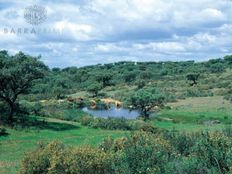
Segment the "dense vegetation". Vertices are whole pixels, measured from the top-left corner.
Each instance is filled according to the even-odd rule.
[[[193,134],[167,132],[156,134],[141,132],[136,132],[131,135],[124,138],[120,138],[115,140],[109,137],[102,142],[98,148],[84,147],[73,148],[65,147],[62,143],[54,142],[47,145],[42,144],[34,151],[27,154],[22,161],[21,172],[23,174],[37,173],[44,174],[58,173],[103,174],[122,174],[135,174],[139,173],[144,174],[170,174],[181,174],[185,173],[192,174],[200,173],[205,174],[228,173],[232,172],[232,147],[231,130],[225,130],[222,132],[204,132]]]
[[[81,91],[87,91],[93,94],[94,97],[98,96],[100,97],[113,96],[107,92],[111,90],[116,92],[112,95],[119,100],[125,100],[134,91],[141,88],[145,88],[154,87],[162,89],[165,94],[168,101],[177,98],[181,98],[191,96],[204,96],[211,95],[211,88],[224,88],[229,89],[231,77],[229,76],[225,77],[219,76],[231,68],[232,64],[231,65],[232,56],[226,56],[223,58],[215,59],[204,62],[185,61],[181,62],[121,62],[109,64],[90,66],[78,68],[74,67],[70,67],[62,69],[56,68],[51,69],[49,75],[34,86],[33,93],[34,95],[38,94],[37,96],[41,99],[46,99],[52,97],[60,98],[64,97],[64,94],[72,94]],[[127,89],[128,86],[133,88],[132,92],[122,91]],[[180,91],[185,88],[188,88],[188,91]],[[176,88],[181,88],[177,91],[173,90]],[[215,83],[215,81],[220,81],[220,83]],[[33,100],[33,96],[29,99]],[[189,86],[195,86],[194,88]]]
[[[169,102],[188,97],[199,97],[217,95],[224,95],[226,99],[231,100],[231,77],[230,73],[232,64],[232,56],[226,56],[223,58],[213,59],[206,62],[182,61],[184,62],[120,62],[116,63],[83,67],[79,68],[73,67],[68,67],[63,69],[57,68],[48,69],[39,59],[24,54],[20,52],[14,56],[10,56],[6,51],[0,51],[1,82],[0,97],[9,107],[8,121],[13,119],[14,110],[19,110],[19,101],[25,100],[31,102],[36,102],[47,99],[63,99],[69,94],[75,94],[83,93],[77,97],[88,99],[91,98],[105,98],[110,97],[124,102],[124,105],[133,106],[141,110],[141,114],[147,117],[150,110],[156,106],[163,106],[164,102]],[[38,109],[39,104],[35,105]]]
[[[0,141],[0,148],[0,154],[0,174],[2,166],[8,166],[3,162],[5,158],[13,160],[17,156],[17,167],[19,167],[18,161],[22,159],[24,153],[34,148],[37,141],[43,141],[35,151],[29,152],[23,158],[20,170],[21,174],[42,173],[153,173],[191,173],[195,174],[228,173],[232,172],[231,155],[231,129],[223,129],[232,123],[231,113],[232,88],[232,56],[228,56],[203,62],[186,61],[180,62],[121,62],[109,64],[80,67],[54,68],[50,69],[37,57],[32,57],[21,52],[15,55],[9,55],[7,51],[0,51]],[[141,118],[130,120],[123,118],[96,118],[82,111],[83,107],[99,109],[112,107],[112,102],[118,107],[136,109],[140,111]],[[56,142],[49,142],[50,139],[54,140],[58,139],[64,141],[65,144]],[[88,143],[81,143],[82,138],[88,139]],[[13,141],[17,146],[12,146]],[[106,138],[109,134],[112,138]],[[83,144],[83,147],[75,146]],[[20,154],[14,154],[16,150]],[[205,131],[206,127],[211,129]],[[182,131],[187,129],[188,133]]]

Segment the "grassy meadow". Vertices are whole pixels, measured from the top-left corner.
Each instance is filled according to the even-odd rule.
[[[47,143],[53,141],[59,141],[63,142],[68,145],[73,146],[80,146],[84,145],[95,146],[99,144],[103,139],[109,136],[114,138],[123,136],[127,133],[126,131],[114,130],[115,131],[97,129],[93,129],[86,127],[81,126],[79,123],[67,121],[63,121],[55,119],[47,119],[48,123],[44,128],[31,128],[27,130],[17,130],[7,129],[8,134],[10,135],[6,136],[0,137],[0,173],[15,174],[19,169],[20,161],[25,153],[29,151],[34,149],[39,143]]]
[[[211,130],[223,128],[226,126],[230,126],[232,122],[232,104],[221,96],[215,96],[211,97],[204,97],[190,98],[183,100],[179,100],[178,102],[167,104],[172,109],[168,109],[163,110],[154,116],[153,123],[157,126],[167,129],[173,129],[189,131],[196,131],[202,129],[207,129]],[[218,124],[213,124],[211,121],[216,120]]]

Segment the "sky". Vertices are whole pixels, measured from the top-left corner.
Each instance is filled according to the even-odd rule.
[[[89,65],[109,63],[121,61],[178,61],[187,60],[204,61],[213,58],[218,58],[232,53],[232,0],[148,0],[61,0],[57,1],[53,0],[0,0],[0,50],[8,50],[11,55],[21,51],[34,56],[41,55],[44,62],[51,67],[84,66]],[[34,5],[36,5],[45,9],[46,13],[46,19],[40,25],[31,25],[24,17],[25,9]],[[31,31],[37,31],[29,33],[17,32],[20,28],[23,32],[25,28]]]

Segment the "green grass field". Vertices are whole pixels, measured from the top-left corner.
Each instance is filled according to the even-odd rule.
[[[54,119],[49,119],[48,126],[43,129],[31,129],[19,131],[10,129],[6,129],[9,135],[4,137],[0,137],[0,174],[12,174],[17,173],[18,169],[19,169],[20,161],[25,153],[35,148],[39,141],[44,143],[56,140],[64,142],[67,145],[75,146],[84,145],[96,146],[106,137],[111,136],[114,138],[123,136],[128,132],[124,131],[113,131],[97,129],[93,129],[81,126],[80,124],[72,122],[62,121]]]
[[[189,98],[185,100],[181,100],[175,103],[171,103],[168,105],[172,108],[168,110],[163,110],[159,113],[153,117],[153,121],[152,121],[155,126],[161,127],[167,129],[172,129],[188,131],[196,131],[200,130],[205,129],[213,130],[223,128],[232,124],[232,105],[229,101],[225,100],[220,96],[215,96],[213,97],[207,97]],[[217,124],[210,124],[210,121],[214,121],[216,120],[220,122]]]

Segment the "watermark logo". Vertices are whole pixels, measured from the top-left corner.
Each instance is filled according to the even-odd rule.
[[[25,19],[29,24],[37,26],[38,25],[46,21],[47,17],[47,13],[46,8],[38,5],[32,5],[34,6],[30,6],[26,8],[25,7],[24,16]]]
[[[51,27],[48,23],[48,25],[40,25],[43,23],[47,20],[48,16],[47,12],[46,7],[45,7],[38,5],[32,5],[25,8],[24,9],[24,14],[22,15],[14,15],[16,19],[17,18],[20,17],[24,18],[27,23],[31,25],[32,26],[29,26],[21,24],[21,26],[10,26],[2,28],[2,30],[0,27],[0,33],[8,34],[21,35],[26,35],[31,34],[35,35],[44,34],[50,34],[61,35],[63,31],[60,29],[55,27]],[[17,14],[14,12],[9,13],[12,14]],[[13,15],[9,15],[7,16],[11,16]],[[12,16],[11,19],[13,19]]]

